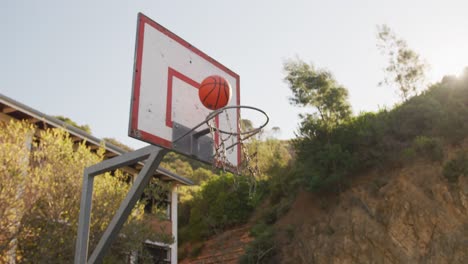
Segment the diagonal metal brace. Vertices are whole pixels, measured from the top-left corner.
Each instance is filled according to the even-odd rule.
[[[84,170],[84,174],[80,209],[78,230],[75,253],[75,264],[101,263],[106,252],[124,224],[136,203],[141,196],[145,188],[148,184],[153,174],[158,167],[164,156],[167,152],[165,149],[151,145],[132,152],[121,155],[89,167]],[[89,234],[94,176],[128,165],[147,159],[144,166],[136,178],[130,190],[125,198],[105,231],[96,247],[88,260]]]

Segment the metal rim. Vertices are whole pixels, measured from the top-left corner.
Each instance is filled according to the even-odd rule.
[[[266,113],[266,112],[258,108],[250,106],[237,105],[235,106],[227,106],[216,110],[210,113],[205,120],[205,122],[209,127],[209,121],[219,115],[223,112],[229,109],[243,109],[241,108],[257,111],[263,114],[265,118],[265,122],[260,126],[251,130],[243,132],[235,132],[227,131],[214,127],[213,129],[218,132],[223,134],[235,136],[247,135],[247,137],[251,137],[259,132],[267,125],[269,121],[269,117]]]

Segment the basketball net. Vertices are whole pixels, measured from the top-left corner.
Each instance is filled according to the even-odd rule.
[[[224,117],[229,125],[229,131],[232,133],[223,133],[216,122],[212,119],[207,122],[213,142],[214,157],[213,158],[213,167],[222,169],[224,172],[229,171],[234,172],[235,175],[241,175],[248,176],[249,182],[249,196],[252,196],[256,192],[257,180],[259,173],[257,152],[250,154],[245,141],[261,131],[258,129],[251,132],[243,131],[240,115],[237,115],[237,121],[238,127],[235,128],[231,127],[230,117],[228,111],[224,110],[219,115],[220,117]],[[242,156],[241,161],[238,165],[233,164],[228,160],[227,153],[229,149],[237,146],[239,144]]]

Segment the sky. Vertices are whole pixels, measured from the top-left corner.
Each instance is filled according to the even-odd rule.
[[[96,1],[5,0],[0,2],[0,93],[49,115],[64,115],[81,124],[89,124],[95,137],[112,137],[134,148],[143,147],[146,143],[127,137],[133,69],[137,15],[140,11],[240,75],[241,104],[260,108],[269,114],[270,122],[267,128],[280,127],[280,133],[276,136],[282,139],[294,138],[300,121],[298,114],[311,110],[292,106],[289,102],[291,93],[284,79],[283,63],[289,59],[299,58],[318,67],[331,71],[338,82],[348,89],[353,112],[374,111],[384,107],[391,107],[400,100],[394,90],[376,85],[384,78],[385,59],[376,48],[376,25],[386,24],[429,64],[428,83],[435,83],[447,74],[458,75],[468,64],[468,1],[398,0],[339,1],[291,0],[287,1],[247,0],[228,1],[214,0],[182,1],[178,0]],[[246,114],[243,118],[252,119],[255,125],[260,125],[257,117]]]

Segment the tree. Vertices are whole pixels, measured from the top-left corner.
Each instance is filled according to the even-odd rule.
[[[301,134],[310,134],[307,132],[314,132],[307,129],[311,125],[317,129],[319,127],[327,132],[346,120],[350,118],[352,112],[348,99],[348,93],[347,89],[338,84],[329,71],[322,69],[318,69],[313,66],[306,63],[299,59],[287,61],[284,65],[284,69],[286,72],[285,80],[294,95],[290,99],[291,104],[298,106],[315,108],[316,112],[313,114],[301,115],[303,120],[301,126]]]
[[[281,132],[281,128],[277,126],[274,127],[270,130],[272,130],[272,134],[275,135],[279,135]]]
[[[416,95],[420,87],[424,83],[426,71],[428,66],[415,51],[409,48],[405,40],[397,37],[396,34],[386,25],[384,24],[377,27],[377,46],[380,51],[388,60],[388,65],[383,69],[386,75],[383,81],[378,84],[380,85],[385,84],[390,86],[394,86],[399,90],[401,98],[405,101],[412,95]]]
[[[71,119],[67,117],[62,116],[58,115],[60,116],[56,116],[54,117],[61,121],[62,121],[65,123],[74,127],[82,130],[89,134],[91,134],[91,130],[90,126],[86,124],[82,125],[78,125],[78,123],[77,123]]]
[[[218,177],[214,177],[203,183],[199,192],[196,193],[190,211],[189,225],[187,227],[189,234],[187,234],[190,239],[194,241],[198,241],[232,226],[245,223],[248,219],[253,208],[249,194],[249,190],[248,179],[243,176],[235,176],[230,173],[223,173]]]
[[[2,146],[0,149],[0,174],[1,178],[0,185],[0,263],[13,262],[18,244],[18,236],[21,231],[21,223],[26,212],[30,211],[39,196],[37,190],[39,183],[39,178],[29,176],[36,175],[36,171],[29,167],[30,146],[32,142],[32,136],[34,132],[33,126],[24,122],[12,122],[0,128],[0,142]],[[14,258],[9,260],[7,258]]]
[[[247,119],[240,119],[240,122],[242,131],[248,131],[253,129],[253,124],[251,120]]]
[[[94,153],[83,143],[76,145],[63,129],[53,129],[37,132],[35,128],[26,122],[12,121],[8,124],[0,124],[0,141],[2,145],[0,149],[0,174],[2,178],[0,185],[0,262],[4,263],[9,256],[14,256],[19,261],[27,263],[73,263],[75,240],[76,236],[83,169],[101,161],[104,153],[102,149]],[[93,204],[90,233],[90,249],[94,248],[98,241],[130,187],[125,180],[127,176],[118,170],[113,173],[97,176],[94,183]],[[106,259],[114,258],[121,261],[132,251],[139,251],[142,246],[142,238],[156,240],[163,236],[151,230],[143,213],[143,204],[139,203],[133,211],[117,240],[113,244],[111,250]]]
[[[128,152],[134,151],[134,149],[128,146],[114,138],[110,138],[107,137],[103,138],[103,139],[105,143],[109,143],[118,147]]]
[[[347,151],[342,149],[333,138],[333,131],[351,119],[351,109],[348,99],[348,93],[347,89],[337,83],[330,72],[322,69],[318,69],[298,59],[294,61],[289,61],[284,64],[284,69],[286,72],[285,80],[288,84],[294,96],[290,100],[292,104],[304,107],[312,107],[316,111],[312,114],[301,115],[302,120],[299,131],[301,137],[293,141],[294,146],[297,156],[297,162],[298,172],[310,189],[315,189],[341,182],[345,175],[348,165]]]
[[[290,162],[292,157],[287,148],[287,142],[283,142],[277,139],[271,138],[262,141],[257,140],[250,142],[247,146],[249,153],[255,153],[255,158],[252,162],[251,166],[257,167],[259,172],[258,178],[262,179],[269,178],[278,171],[282,168],[286,167]]]

